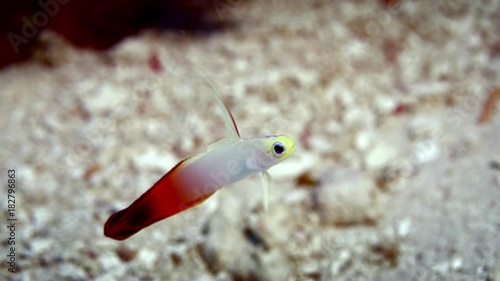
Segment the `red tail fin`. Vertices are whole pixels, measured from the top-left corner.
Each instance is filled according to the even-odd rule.
[[[114,214],[107,220],[104,226],[104,235],[117,240],[124,240],[146,227],[160,220],[164,219],[196,205],[202,202],[212,195],[212,193],[200,198],[192,198],[188,199],[180,197],[176,191],[180,188],[187,188],[172,185],[172,177],[175,177],[174,170],[180,166],[181,162],[168,173],[165,175],[146,192],[129,206],[129,207]]]

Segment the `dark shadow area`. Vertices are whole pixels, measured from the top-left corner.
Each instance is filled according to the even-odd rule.
[[[108,49],[126,37],[137,33],[146,28],[176,32],[185,32],[195,35],[204,35],[219,31],[233,25],[230,20],[219,20],[213,1],[203,0],[193,1],[169,0],[147,0],[143,1],[125,0],[111,0],[107,1],[89,0],[42,0],[38,1],[22,0],[16,1],[0,0],[0,51],[2,55],[0,59],[0,68],[10,64],[28,59],[36,44],[37,38],[44,29],[50,29],[64,36],[69,42],[78,47],[100,50]]]

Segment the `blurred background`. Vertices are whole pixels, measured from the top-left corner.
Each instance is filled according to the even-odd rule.
[[[0,107],[0,140],[1,178],[5,187],[0,202],[3,215],[1,280],[168,280],[227,281],[286,280],[500,280],[500,145],[499,83],[500,63],[500,1],[398,1],[384,0],[333,1],[237,0],[185,1],[92,1],[70,0],[2,1],[0,16]],[[224,126],[212,93],[196,70],[209,77],[234,115],[242,137],[287,133],[298,143],[295,155],[270,170],[274,180],[270,209],[264,212],[259,178],[250,178],[225,188],[199,206],[151,226],[122,243],[103,236],[103,224],[111,214],[126,207],[181,160],[200,152],[224,135]],[[15,170],[15,230],[9,230],[8,171]],[[15,243],[15,265],[9,264],[11,251],[13,234]]]

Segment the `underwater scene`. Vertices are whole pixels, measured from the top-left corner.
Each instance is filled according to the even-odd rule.
[[[1,247],[0,280],[24,281],[85,280],[203,281],[468,280],[500,281],[500,0],[458,1],[365,0],[349,1],[308,0],[112,1],[55,0],[23,1],[2,1],[0,33],[0,168]]]

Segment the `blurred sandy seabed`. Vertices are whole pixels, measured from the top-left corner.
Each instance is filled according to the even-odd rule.
[[[234,4],[224,15],[238,23],[234,28],[204,36],[145,31],[104,53],[75,49],[54,33],[43,33],[41,39],[47,46],[32,60],[0,72],[2,91],[2,170],[16,169],[18,177],[16,214],[19,222],[16,237],[18,274],[11,275],[3,262],[1,274],[11,280],[427,280],[500,280],[499,197],[500,134],[497,99],[489,97],[499,88],[498,21],[499,1],[468,2],[464,1],[407,1],[389,8],[375,1],[335,2],[321,1],[254,1]],[[195,67],[208,76],[222,94],[244,137],[282,133],[292,136],[299,144],[295,156],[269,171],[276,179],[269,212],[263,212],[259,178],[248,179],[225,189],[200,206],[152,226],[122,243],[103,237],[102,226],[110,214],[127,206],[179,161],[202,150],[225,133],[211,92],[194,72]]]

